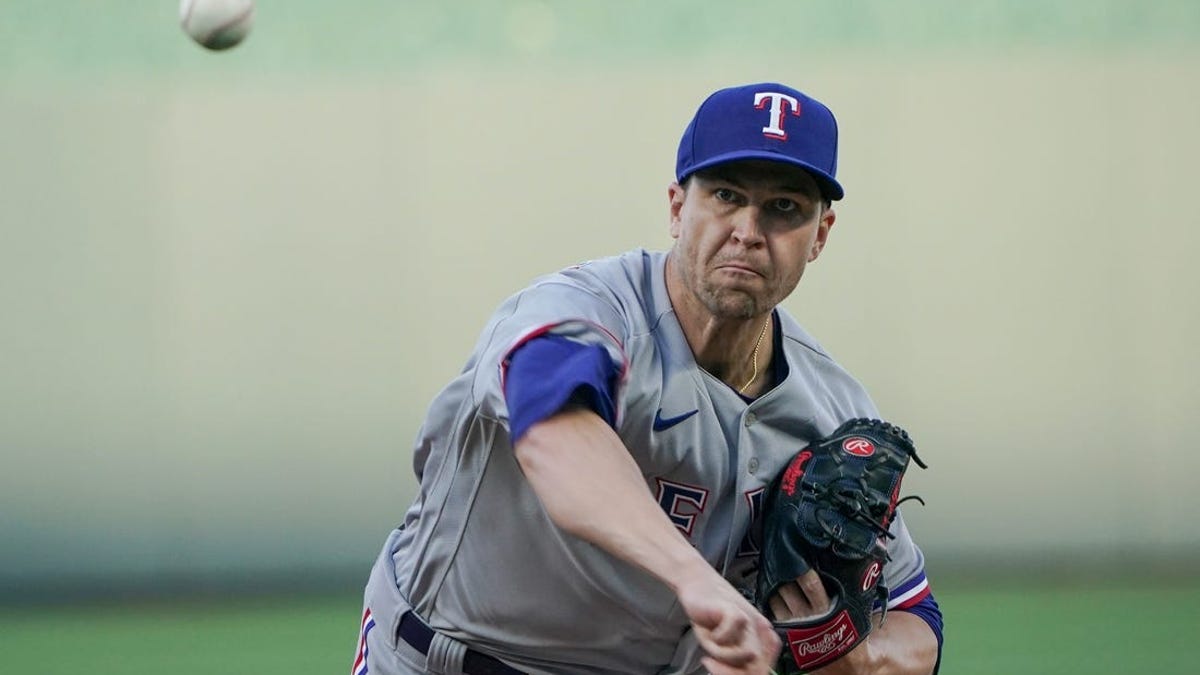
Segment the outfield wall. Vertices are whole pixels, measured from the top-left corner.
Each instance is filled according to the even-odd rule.
[[[678,136],[698,102],[715,87],[764,79],[785,80],[828,102],[842,124],[840,177],[847,190],[829,246],[787,306],[865,383],[886,415],[910,429],[932,469],[907,481],[930,505],[907,515],[932,560],[1063,565],[1081,548],[1100,560],[1136,561],[1139,554],[1195,558],[1200,550],[1200,462],[1189,438],[1200,393],[1200,318],[1195,158],[1200,155],[1200,12],[1188,3],[995,3],[964,17],[942,2],[898,18],[886,3],[857,3],[834,14],[798,16],[790,3],[762,3],[763,12],[789,18],[798,29],[731,27],[673,1],[652,9],[621,2],[620,19],[567,3],[470,3],[456,15],[425,2],[406,15],[372,2],[373,16],[323,15],[318,2],[263,2],[252,40],[229,54],[207,54],[185,41],[167,8],[108,3],[13,3],[0,13],[0,304],[4,309],[0,388],[0,594],[67,584],[199,579],[215,583],[271,570],[300,577],[365,569],[413,494],[409,447],[428,400],[459,369],[493,305],[540,273],[635,246],[666,247],[666,195]]]

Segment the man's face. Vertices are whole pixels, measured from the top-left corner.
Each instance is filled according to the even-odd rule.
[[[670,187],[670,235],[676,240],[672,254],[673,263],[684,286],[716,318],[747,319],[767,312],[794,291],[808,263],[818,258],[835,218],[833,210],[824,206],[816,183],[808,173],[790,165],[764,161],[731,162],[693,175],[685,189],[676,183]]]

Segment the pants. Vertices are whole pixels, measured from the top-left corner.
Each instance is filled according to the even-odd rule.
[[[434,638],[427,656],[397,637],[400,619],[410,608],[408,601],[400,594],[395,574],[392,558],[393,544],[400,533],[398,529],[388,538],[373,568],[364,593],[364,607],[358,642],[351,671],[352,675],[462,675],[462,660],[467,647],[458,641],[440,634]]]

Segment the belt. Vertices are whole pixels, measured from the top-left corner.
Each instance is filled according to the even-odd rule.
[[[398,630],[398,636],[411,646],[423,654],[428,655],[431,643],[435,635],[435,631],[424,623],[420,618],[411,611],[407,611],[402,615]],[[471,649],[466,649],[461,670],[467,675],[526,675],[520,671],[513,668],[490,656],[478,652]]]

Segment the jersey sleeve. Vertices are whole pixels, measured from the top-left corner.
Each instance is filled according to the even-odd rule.
[[[934,671],[936,675],[940,666],[943,639],[941,611],[933,597],[925,571],[923,554],[912,539],[900,513],[898,511],[890,529],[895,538],[888,544],[888,552],[891,559],[884,569],[884,579],[889,591],[887,603],[887,611],[904,611],[917,615],[928,624],[936,636],[938,644],[938,658]]]
[[[923,554],[912,539],[901,515],[898,511],[889,531],[895,536],[887,543],[887,551],[890,559],[885,566],[883,571],[884,581],[889,590],[888,608],[893,609],[927,591],[928,585],[925,579]]]
[[[534,285],[504,302],[489,322],[466,368],[473,371],[472,397],[479,414],[509,423],[511,432],[511,417],[505,390],[515,356],[536,339],[539,345],[519,359],[516,375],[519,387],[528,385],[536,369],[562,359],[548,352],[560,352],[557,356],[576,360],[574,366],[601,372],[607,369],[611,374],[607,388],[612,411],[607,420],[615,426],[620,423],[622,394],[628,371],[628,359],[624,346],[628,330],[625,319],[612,300],[604,295],[603,289],[590,288],[562,275],[555,275]],[[538,398],[538,392],[525,392],[516,399],[525,402]],[[555,394],[551,387],[541,393]],[[528,416],[518,420],[528,424]],[[555,339],[548,341],[538,340],[547,337]],[[585,348],[576,352],[575,346]]]
[[[931,629],[937,639],[938,651],[933,674],[935,675],[939,672],[943,649],[943,617],[939,606],[926,584],[926,591],[921,595],[919,600],[907,602],[898,607],[898,611],[904,611],[915,615],[922,619]]]
[[[514,444],[533,425],[555,414],[568,405],[580,405],[593,411],[614,428],[616,423],[615,392],[620,373],[620,364],[614,362],[603,346],[578,342],[559,335],[545,334],[527,341],[513,350],[506,362],[502,384],[509,415],[509,435]]]

